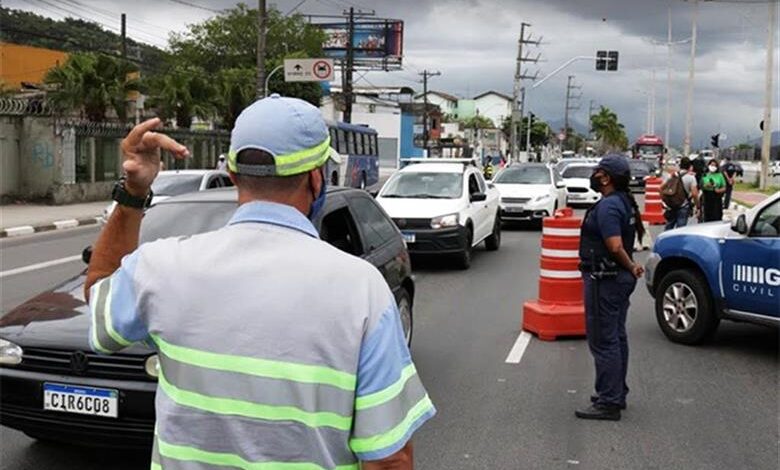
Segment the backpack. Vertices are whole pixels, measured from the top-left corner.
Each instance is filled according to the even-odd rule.
[[[668,207],[672,209],[677,209],[683,206],[688,201],[688,197],[683,183],[682,178],[679,174],[673,174],[667,181],[662,184],[660,191],[662,202]]]

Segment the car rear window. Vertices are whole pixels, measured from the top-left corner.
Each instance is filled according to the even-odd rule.
[[[160,174],[155,180],[152,186],[152,190],[155,195],[175,196],[191,192],[195,192],[199,190],[202,179],[201,175],[170,174],[166,175]]]
[[[237,202],[207,202],[187,203],[183,202],[174,204],[159,204],[150,208],[145,214],[142,222],[140,239],[141,243],[149,242],[162,238],[189,236],[216,230],[226,225],[237,208]]]

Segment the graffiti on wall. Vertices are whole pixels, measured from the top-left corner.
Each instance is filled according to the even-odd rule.
[[[54,156],[49,142],[36,142],[32,148],[32,162],[44,169],[48,169],[54,166]]]

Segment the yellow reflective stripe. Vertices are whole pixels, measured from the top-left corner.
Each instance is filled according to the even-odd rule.
[[[305,172],[321,166],[328,159],[331,140],[329,135],[323,142],[313,147],[288,154],[275,156],[274,161],[276,169],[276,174],[280,176],[288,176]],[[233,172],[237,172],[237,152],[231,149],[228,153],[228,168]]]
[[[426,413],[434,407],[427,395],[409,410],[403,421],[387,432],[373,436],[364,438],[352,438],[349,442],[351,450],[356,453],[368,453],[386,448],[396,443],[405,436],[415,422]]]
[[[400,378],[396,382],[384,389],[368,395],[356,397],[355,402],[355,409],[360,410],[376,406],[388,402],[400,394],[408,380],[416,374],[416,370],[413,364],[409,363],[401,372]]]
[[[327,367],[286,362],[225,354],[214,353],[175,345],[167,342],[157,335],[153,334],[151,336],[161,352],[171,359],[195,366],[245,374],[268,378],[281,379],[307,383],[328,385],[348,391],[354,391],[356,382],[355,375]]]
[[[162,470],[162,466],[159,464],[155,462],[151,462],[151,465],[150,470]]]
[[[104,315],[105,328],[111,338],[118,343],[123,346],[128,346],[133,343],[125,339],[114,329],[113,324],[113,320],[111,314],[111,308],[112,292],[111,285],[109,285],[109,289],[106,300],[105,308],[103,309]]]
[[[95,302],[91,307],[92,345],[97,351],[105,354],[109,354],[112,352],[101,345],[98,339],[98,335],[97,331],[98,327],[97,320],[97,315],[99,315],[98,308],[100,302],[101,288],[106,279],[102,279],[91,287],[91,299]]]
[[[314,463],[302,462],[250,462],[238,455],[227,453],[212,452],[199,449],[195,447],[166,443],[158,438],[158,442],[160,453],[164,457],[177,460],[198,462],[212,465],[228,467],[234,467],[247,470],[325,470],[324,468]],[[358,463],[336,466],[335,470],[359,470]]]
[[[207,396],[196,392],[181,389],[166,381],[162,369],[158,378],[160,387],[173,401],[179,405],[218,414],[239,416],[274,421],[296,421],[313,428],[320,427],[329,427],[344,431],[350,430],[352,426],[352,417],[329,412],[308,412],[292,406],[276,406],[257,403],[237,399]]]

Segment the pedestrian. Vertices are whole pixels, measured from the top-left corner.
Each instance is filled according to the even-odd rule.
[[[698,186],[701,187],[701,181],[703,176],[707,170],[707,165],[702,155],[698,155],[693,159],[691,160],[694,173]]]
[[[726,183],[726,190],[723,197],[723,208],[728,209],[730,205],[732,192],[736,181],[737,169],[736,165],[731,160],[731,156],[726,156],[721,166],[721,172],[723,173]]]
[[[577,410],[576,415],[580,419],[617,420],[621,419],[621,409],[625,409],[629,389],[626,383],[629,350],[626,329],[626,319],[629,306],[629,300],[637,281],[644,271],[632,258],[635,239],[643,237],[644,231],[638,206],[629,189],[630,168],[625,157],[617,153],[604,157],[596,166],[590,179],[590,187],[601,194],[603,198],[586,212],[581,230],[581,241],[579,253],[584,289],[587,340],[594,360],[596,373],[595,392],[590,398],[590,405]]]
[[[493,178],[494,170],[492,160],[488,160],[485,165],[483,169],[483,175],[486,180],[490,180]]]
[[[662,202],[665,207],[664,216],[667,222],[664,230],[669,230],[686,226],[688,222],[688,218],[692,216],[694,209],[699,210],[699,193],[695,176],[691,172],[691,160],[687,157],[683,157],[680,162],[678,170],[673,167],[666,180],[661,187],[661,194]]]
[[[345,253],[320,240],[312,221],[322,210],[326,197],[324,168],[329,155],[329,132],[317,108],[301,100],[274,95],[251,104],[239,116],[232,131],[228,168],[238,193],[238,207],[226,227],[210,233],[153,241],[137,246],[142,216],[158,166],[160,148],[184,158],[186,148],[165,135],[152,132],[161,123],[157,118],[137,125],[122,142],[125,178],[114,188],[118,205],[96,242],[87,275],[85,290],[93,314],[90,342],[95,350],[107,354],[139,341],[156,344],[159,356],[159,381],[156,399],[156,429],[151,468],[359,468],[369,469],[412,468],[411,435],[436,412],[416,372],[405,341],[395,300],[381,274],[369,263]]]
[[[227,164],[225,156],[225,154],[220,154],[217,162],[216,169],[222,171],[226,171],[227,169]]]
[[[702,222],[721,221],[723,217],[723,195],[726,191],[726,178],[720,170],[716,159],[711,159],[708,164],[708,172],[702,178],[701,186],[702,190]]]

